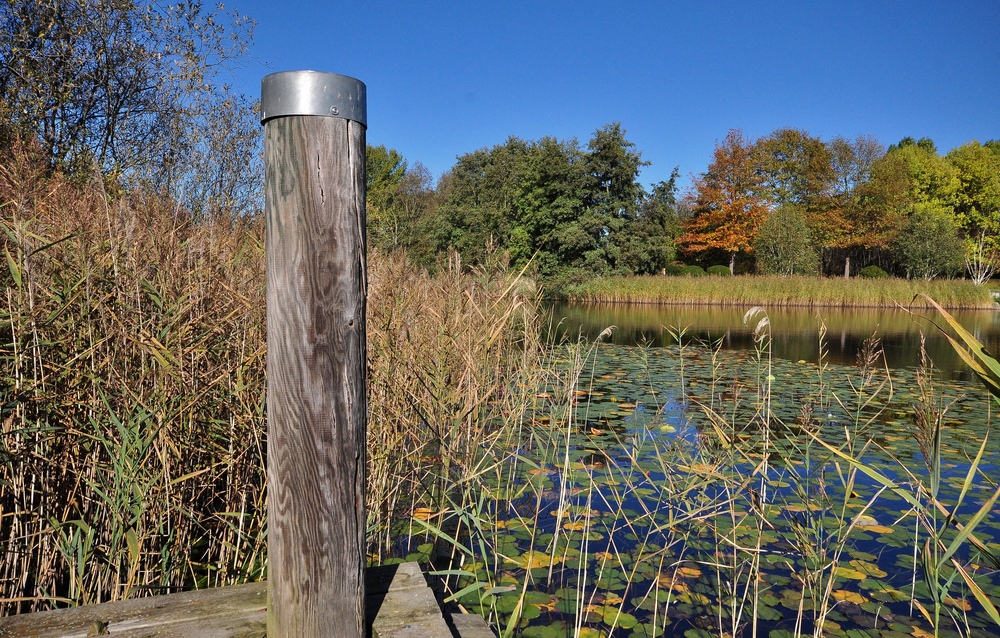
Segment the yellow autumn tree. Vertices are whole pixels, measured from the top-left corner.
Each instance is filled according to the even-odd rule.
[[[707,170],[694,183],[690,196],[692,215],[684,224],[684,233],[675,241],[683,252],[692,255],[714,250],[726,253],[730,259],[730,271],[734,270],[736,256],[741,253],[750,253],[758,230],[768,214],[769,208],[763,192],[763,180],[756,166],[754,144],[746,139],[740,130],[733,128],[722,142],[716,144],[712,161]]]

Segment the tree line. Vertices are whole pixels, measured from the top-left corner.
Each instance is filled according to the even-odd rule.
[[[801,130],[784,127],[753,141],[736,129],[716,144],[709,167],[681,194],[676,167],[670,179],[643,188],[638,172],[646,164],[619,122],[599,128],[584,147],[575,140],[509,138],[505,143],[458,156],[456,164],[434,186],[426,169],[418,163],[411,167],[397,151],[380,146],[369,148],[369,236],[375,247],[406,250],[428,266],[442,250],[456,249],[467,263],[479,263],[498,248],[516,265],[530,261],[544,279],[571,280],[595,276],[677,272],[679,262],[707,266],[725,264],[735,273],[852,275],[867,267],[906,277],[958,276],[967,269],[974,278],[988,278],[1000,243],[1000,141],[970,142],[942,155],[930,139],[906,138],[887,148],[870,134],[824,141]]]
[[[732,272],[854,274],[867,265],[907,277],[955,276],[966,270],[979,281],[990,275],[1000,243],[1000,141],[970,142],[942,155],[930,140],[907,138],[887,148],[870,135],[824,141],[799,129],[783,128],[754,141],[735,129],[717,142],[708,168],[680,193],[677,168],[667,180],[643,186],[638,179],[646,162],[619,122],[596,129],[588,141],[510,138],[504,143],[463,154],[436,183],[425,167],[382,145],[368,148],[369,234],[372,246],[385,250],[405,250],[419,263],[432,267],[442,252],[455,249],[469,265],[502,255],[516,265],[530,263],[541,278],[568,281],[615,274],[650,274],[676,271],[679,263],[728,266]],[[0,4],[0,150],[29,145],[50,168],[81,180],[102,179],[109,197],[159,195],[192,219],[221,215],[251,217],[261,209],[261,140],[256,102],[227,84],[228,69],[245,63],[255,23],[245,16],[207,9],[197,0],[168,6],[148,0],[9,0]]]
[[[647,190],[637,180],[645,162],[618,122],[599,128],[584,147],[577,141],[546,137],[533,142],[511,136],[505,143],[462,155],[434,186],[425,168],[418,163],[410,167],[397,151],[379,146],[368,148],[369,236],[372,245],[388,249],[406,249],[419,261],[430,266],[441,251],[456,249],[466,263],[478,263],[501,251],[516,265],[531,262],[539,275],[548,279],[621,273],[646,274],[660,272],[676,258],[674,239],[680,232],[677,193],[678,172]]]
[[[162,195],[191,218],[218,215],[250,215],[260,209],[262,172],[260,132],[255,100],[232,89],[229,70],[245,62],[255,25],[252,19],[235,13],[224,13],[222,6],[207,10],[200,0],[170,4],[144,0],[4,0],[0,5],[0,150],[26,145],[43,160],[51,172],[59,171],[80,180],[103,179],[109,196]]]

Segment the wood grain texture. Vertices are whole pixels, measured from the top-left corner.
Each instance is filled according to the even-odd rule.
[[[366,363],[365,338],[366,281],[365,196],[365,130],[360,124],[340,118],[299,116],[273,119],[265,124],[267,304],[268,532],[268,637],[362,637],[364,633]]]

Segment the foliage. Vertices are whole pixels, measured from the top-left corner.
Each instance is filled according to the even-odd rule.
[[[615,238],[616,250],[616,270],[621,273],[642,274],[657,274],[677,255],[674,239],[681,232],[676,210],[677,206],[676,197],[677,191],[676,182],[679,176],[678,169],[674,168],[669,180],[655,184],[648,196],[644,197],[636,214]]]
[[[690,198],[691,217],[683,223],[685,233],[675,240],[685,253],[693,254],[711,250],[717,250],[731,255],[731,268],[737,253],[751,252],[757,232],[766,216],[767,208],[761,191],[764,182],[755,165],[755,153],[752,143],[745,139],[741,131],[733,129],[721,143],[716,143],[713,159],[706,172],[696,180]]]
[[[718,264],[707,267],[706,271],[708,275],[719,276],[725,276],[723,277],[733,276],[728,266]]]
[[[380,145],[367,147],[366,164],[367,187],[366,196],[369,244],[373,247],[389,251],[408,248],[414,257],[426,262],[427,244],[422,239],[418,227],[423,217],[434,207],[436,196],[434,192],[429,171],[419,161],[410,165],[397,150]]]
[[[813,207],[828,194],[835,176],[830,148],[818,138],[798,129],[781,128],[756,142],[758,171],[763,178],[762,188],[771,202],[779,207],[785,205],[798,205],[805,208]]]
[[[700,266],[696,265],[688,265],[683,267],[680,274],[684,276],[695,277],[701,277],[707,275],[706,271]]]
[[[973,238],[982,236],[985,248],[995,244],[994,217],[988,208],[1000,171],[995,161],[998,145],[970,143],[942,157],[930,140],[905,139],[887,151],[872,135],[823,141],[803,130],[782,127],[759,139],[750,141],[735,129],[717,143],[710,166],[681,198],[677,192],[678,171],[646,191],[638,183],[638,171],[645,163],[619,123],[612,123],[596,131],[585,147],[576,142],[544,138],[533,142],[511,137],[505,143],[464,155],[432,190],[429,180],[413,175],[418,186],[407,199],[400,195],[412,171],[395,174],[398,185],[385,189],[372,182],[370,198],[372,244],[392,249],[405,248],[419,264],[433,268],[440,254],[453,247],[466,265],[479,265],[494,248],[506,251],[515,267],[531,262],[531,270],[551,288],[594,276],[652,274],[674,270],[669,264],[680,255],[702,264],[729,261],[730,269],[752,270],[759,260],[763,272],[786,272],[791,259],[793,272],[846,273],[853,262],[906,271],[898,249],[912,238],[900,237],[917,208],[934,208],[941,216],[953,217],[959,233],[974,248]],[[781,254],[757,256],[757,238],[770,214],[791,206],[800,218],[786,229],[773,222],[759,246],[782,247]],[[396,153],[394,167],[403,168],[407,163]],[[792,248],[803,251],[797,258],[787,251]],[[784,238],[788,231],[795,231],[796,239]]]
[[[899,234],[895,242],[895,251],[898,263],[908,276],[929,280],[941,275],[952,276],[960,272],[963,267],[964,246],[962,240],[958,237],[956,225],[952,216],[946,212],[927,204],[917,204],[909,218],[904,231]]]
[[[674,256],[673,237],[676,232],[676,172],[668,181],[657,184],[648,195],[636,180],[644,162],[619,123],[613,123],[598,129],[584,150],[576,141],[560,141],[549,137],[533,142],[512,137],[504,144],[463,155],[439,184],[440,207],[423,216],[419,225],[433,253],[454,247],[468,265],[481,264],[492,245],[508,250],[512,264],[519,266],[530,261],[543,278],[572,276],[568,270],[591,274],[659,272]]]
[[[164,190],[196,214],[249,213],[260,204],[257,183],[261,177],[259,126],[251,100],[234,92],[224,83],[223,70],[243,56],[251,40],[253,21],[235,13],[227,17],[205,9],[200,2],[167,5],[143,0],[97,0],[93,1],[12,0],[0,6],[0,140],[8,145],[16,139],[38,142],[50,171],[58,169],[87,180],[97,168],[114,183],[120,179]]]
[[[870,265],[864,267],[858,272],[858,276],[864,279],[887,279],[891,276],[877,265]]]
[[[804,215],[795,206],[787,205],[774,210],[762,224],[754,243],[754,252],[760,273],[789,275],[796,274],[811,275],[818,274],[818,259],[811,242],[811,234]]]
[[[957,172],[958,184],[954,194],[954,208],[956,220],[968,237],[984,239],[984,248],[995,250],[1000,247],[1000,145],[979,144],[978,142],[971,142],[949,152],[946,157]]]
[[[888,154],[873,163],[871,179],[855,188],[856,204],[845,211],[844,223],[848,233],[842,241],[842,245],[868,250],[888,250],[905,221],[905,216],[912,203],[908,193],[910,186],[905,159],[897,154]]]
[[[398,222],[394,214],[396,192],[407,171],[407,163],[395,149],[388,149],[383,145],[374,146],[368,145],[366,151],[366,203],[369,241],[376,246],[393,245],[398,239]]]
[[[940,156],[930,139],[923,138],[919,143],[905,143],[905,139],[896,147],[889,150],[888,155],[899,158],[905,167],[908,179],[907,192],[911,203],[937,204],[947,206],[952,202],[960,185],[957,168],[944,157]]]

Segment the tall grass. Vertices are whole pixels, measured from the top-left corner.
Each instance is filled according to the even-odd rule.
[[[24,149],[9,151],[0,166],[0,277],[4,289],[0,318],[0,615],[254,580],[266,576],[266,505],[264,250],[261,219],[191,219],[184,210],[152,192],[109,198],[99,177],[84,186],[45,173]],[[539,350],[535,291],[517,272],[507,272],[500,261],[471,274],[455,260],[441,264],[436,277],[417,270],[402,257],[372,254],[369,260],[369,550],[373,562],[401,553],[413,515],[441,511],[475,472],[485,447],[510,444],[496,425],[501,414],[519,420],[519,396],[528,396]]]
[[[436,519],[454,499],[474,498],[479,476],[500,450],[516,444],[510,440],[523,416],[537,374],[541,345],[536,292],[529,282],[497,261],[472,272],[464,271],[456,256],[442,264],[434,277],[414,269],[402,255],[370,259],[370,294],[368,311],[369,373],[369,530],[374,558],[379,561],[394,554],[411,528],[400,529],[398,521]]]
[[[913,300],[916,295],[923,293],[937,300],[942,306],[950,308],[993,308],[994,303],[988,289],[965,280],[959,280],[851,279],[798,276],[766,276],[708,277],[643,276],[596,278],[566,287],[560,294],[569,301],[612,303],[707,304],[749,307],[757,305],[769,307],[888,307],[903,306],[930,307],[923,299]]]
[[[26,152],[12,153],[0,168],[0,246],[4,261],[0,274],[5,292],[0,311],[0,383],[2,387],[0,470],[0,611],[7,613],[47,608],[55,603],[87,603],[260,578],[264,567],[265,520],[263,414],[264,346],[262,234],[254,221],[224,220],[195,224],[161,198],[138,194],[109,203],[99,180],[83,189],[58,177],[45,177]]]

